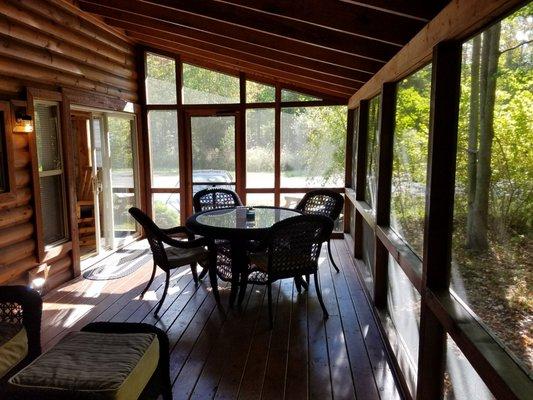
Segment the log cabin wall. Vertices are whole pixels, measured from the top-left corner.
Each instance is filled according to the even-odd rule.
[[[68,112],[70,104],[86,103],[116,109],[115,104],[137,101],[137,78],[133,45],[125,36],[104,24],[95,17],[84,15],[71,3],[61,0],[8,0],[0,2],[0,99],[11,105],[10,119],[13,127],[16,109],[32,114],[31,96],[27,97],[27,88],[32,88],[35,93],[55,93],[62,102],[62,135],[71,135]],[[35,193],[39,186],[36,150],[31,148],[35,133],[6,132],[12,135],[12,161],[8,168],[14,171],[14,192],[12,196],[0,196],[0,284],[29,283],[36,277],[46,278],[44,290],[49,290],[79,274],[79,251],[76,238],[45,252],[39,241],[39,208]],[[68,196],[71,185],[77,186],[74,179],[66,181],[68,203],[73,201]],[[69,220],[70,237],[74,238],[77,231]]]

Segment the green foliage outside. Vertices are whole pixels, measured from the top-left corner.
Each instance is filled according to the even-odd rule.
[[[377,163],[379,147],[378,146],[379,126],[380,108],[381,96],[379,95],[369,101],[367,140],[366,178],[365,199],[371,207],[372,206],[375,210],[375,201],[377,182]]]
[[[154,199],[153,204],[153,212],[155,217],[155,221],[157,225],[163,228],[168,228],[178,226],[180,225],[180,216],[179,211],[170,205],[166,201],[158,200]]]
[[[273,86],[263,84],[248,80],[246,82],[246,103],[256,103],[275,102],[275,87]]]
[[[342,186],[344,177],[347,109],[343,106],[329,106],[327,107],[314,107],[282,108],[281,125],[281,159],[282,187],[284,182],[284,177],[302,177],[307,185],[314,186]]]
[[[454,267],[453,288],[503,341],[530,369],[533,365],[533,327],[530,322],[533,314],[533,265],[531,261],[533,216],[533,51],[531,42],[533,29],[533,4],[530,4],[463,45],[463,58],[455,198],[453,247]],[[493,96],[489,94],[491,81],[494,83]],[[494,72],[490,71],[490,60],[494,60]],[[490,37],[497,44],[490,50]],[[482,177],[489,183],[479,185]],[[484,67],[490,73],[485,78]],[[474,59],[481,60],[477,67]]]
[[[398,83],[397,94],[393,155],[392,189],[391,194],[391,225],[405,240],[418,255],[422,256],[425,203],[426,172],[427,168],[431,78],[431,64],[430,64]]]
[[[183,64],[183,104],[212,104],[239,103],[240,99],[240,95],[239,78],[237,77],[220,73],[188,64]]]

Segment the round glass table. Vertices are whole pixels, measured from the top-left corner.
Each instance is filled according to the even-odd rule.
[[[269,230],[275,223],[291,217],[301,215],[301,211],[279,207],[259,206],[253,208],[254,214],[253,219],[247,213],[248,207],[241,207],[211,210],[197,213],[188,218],[186,222],[187,228],[196,234],[215,240],[228,240],[231,246],[232,272],[230,302],[233,306],[238,290],[239,282],[243,283],[239,294],[239,305],[243,300],[246,287],[246,283],[242,276],[241,271],[245,271],[248,266],[247,253],[248,243],[252,240],[262,240],[268,234]]]

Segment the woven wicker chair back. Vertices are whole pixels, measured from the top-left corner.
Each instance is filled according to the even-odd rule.
[[[204,189],[196,193],[193,198],[193,203],[195,212],[207,211],[210,210],[224,208],[230,208],[243,205],[237,193],[229,189],[213,188],[207,188],[209,189]]]
[[[296,208],[306,214],[323,215],[328,217],[335,221],[339,216],[342,211],[344,204],[344,199],[341,194],[330,190],[323,189],[321,190],[316,190],[308,192],[297,205]]]
[[[269,260],[268,270],[269,280],[272,281],[279,279],[310,274],[316,272],[322,243],[329,238],[333,228],[333,221],[328,217],[320,215],[301,215],[284,220],[273,225],[267,240],[268,244]]]

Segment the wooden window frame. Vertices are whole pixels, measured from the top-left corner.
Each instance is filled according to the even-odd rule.
[[[75,174],[72,138],[70,126],[70,102],[61,92],[28,87],[26,91],[27,105],[27,111],[35,122],[34,107],[34,101],[58,102],[60,138],[62,151],[64,182],[64,194],[66,203],[65,212],[65,218],[67,226],[68,238],[60,243],[45,245],[44,241],[42,211],[41,212],[40,176],[38,168],[38,159],[35,127],[29,135],[29,146],[32,163],[32,181],[35,230],[37,261],[41,263],[50,263],[57,258],[64,257],[68,251],[72,251],[72,263],[74,276],[78,276],[80,272],[79,259],[79,243],[76,213],[76,195]]]
[[[3,122],[4,137],[0,137],[0,146],[2,146],[2,150],[0,163],[2,163],[5,168],[5,190],[0,193],[0,201],[10,201],[16,198],[17,187],[16,182],[14,158],[13,137],[14,118],[12,106],[8,101],[0,101],[0,111],[3,115]]]
[[[453,340],[495,397],[509,399],[527,399],[533,390],[533,382],[528,374],[493,336],[464,302],[450,291],[452,221],[453,213],[461,67],[463,42],[487,26],[504,17],[522,5],[519,1],[483,3],[477,0],[470,0],[457,7],[450,5],[428,26],[427,31],[417,37],[396,57],[395,61],[388,64],[350,100],[350,108],[359,111],[359,124],[357,146],[347,149],[346,159],[356,152],[356,187],[352,188],[348,181],[346,187],[346,198],[351,204],[351,218],[355,218],[355,238],[346,235],[347,242],[353,249],[358,275],[362,280],[362,221],[366,222],[375,233],[376,245],[374,294],[365,286],[365,292],[370,301],[374,303],[384,338],[388,333],[382,311],[387,299],[383,289],[387,271],[385,264],[389,255],[393,257],[421,296],[419,353],[417,393],[412,397],[407,389],[405,380],[387,339],[385,341],[401,387],[406,398],[427,399],[443,398],[447,334]],[[390,205],[390,182],[391,162],[388,150],[380,147],[378,175],[378,208],[374,216],[363,198],[365,167],[366,131],[369,99],[380,93],[384,96],[382,104],[387,101],[387,87],[392,88],[403,78],[415,72],[428,62],[432,62],[431,112],[428,151],[428,171],[423,260],[389,227]],[[393,107],[382,107],[380,139],[390,140],[393,135],[387,135],[394,117]],[[476,7],[478,11],[475,18],[467,11]],[[441,20],[446,20],[451,29],[443,29]]]
[[[187,125],[188,116],[221,112],[236,113],[236,190],[240,197],[245,199],[248,193],[274,193],[275,206],[280,206],[280,197],[282,193],[301,193],[316,189],[324,189],[321,187],[285,188],[280,183],[281,109],[288,107],[309,107],[346,105],[345,101],[294,86],[284,84],[261,77],[229,70],[204,63],[182,59],[179,55],[148,47],[140,47],[137,52],[140,99],[142,114],[141,121],[144,132],[148,132],[148,112],[155,110],[172,110],[177,112],[178,124],[179,155],[180,171],[180,188],[153,188],[151,182],[151,168],[148,155],[150,151],[149,134],[143,135],[144,161],[145,168],[144,179],[146,183],[145,200],[147,213],[153,217],[152,200],[154,194],[161,193],[175,193],[180,195],[180,220],[183,225],[188,215],[192,214],[192,184],[189,179],[192,163],[189,152],[190,146],[190,139]],[[246,110],[270,108],[275,110],[274,148],[274,188],[247,188],[246,180]],[[181,92],[182,88],[182,63],[185,63],[239,78],[239,103],[215,104],[183,104]],[[169,58],[175,60],[177,102],[173,104],[146,104],[146,88],[144,79],[146,68],[146,57],[148,53]],[[246,80],[275,87],[275,98],[274,102],[254,103],[246,103]],[[281,102],[281,93],[283,89],[294,90],[313,96],[320,96],[324,100],[314,101]],[[326,188],[342,193],[346,192],[344,186]],[[336,232],[333,237],[342,237],[341,233]],[[348,112],[348,121],[352,118]]]

